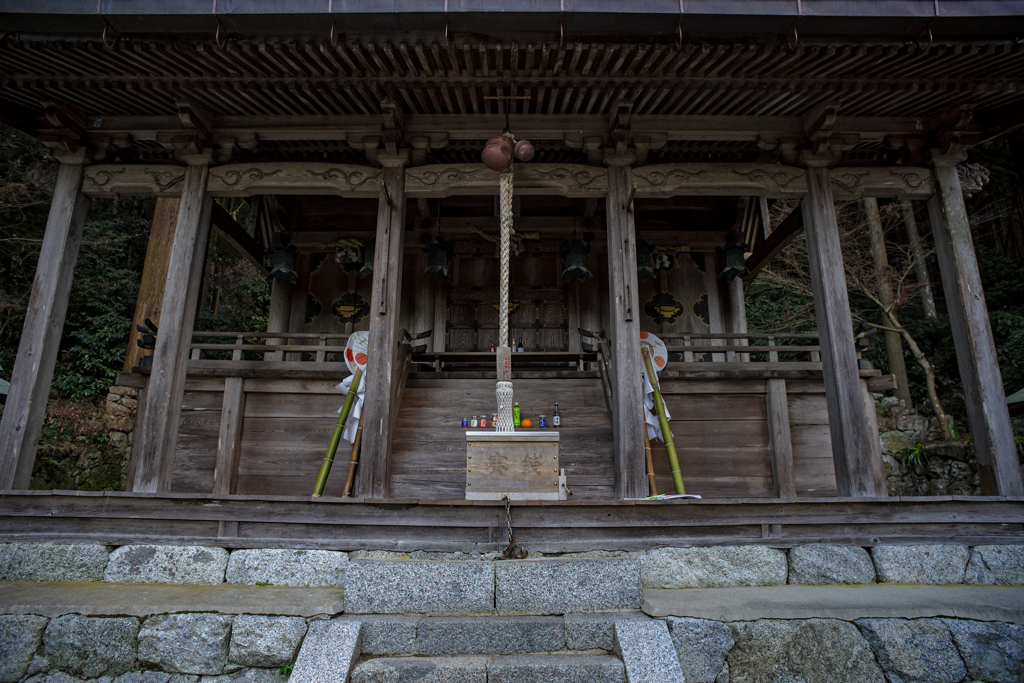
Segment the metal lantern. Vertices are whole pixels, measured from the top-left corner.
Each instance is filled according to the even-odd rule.
[[[746,266],[745,261],[746,245],[734,240],[731,240],[726,246],[717,250],[724,266],[719,276],[728,279],[739,277],[741,278],[749,274],[749,270]]]
[[[563,280],[567,282],[576,279],[583,281],[587,278],[593,276],[588,266],[588,255],[590,251],[590,245],[578,239],[574,239],[563,246],[562,253],[566,266],[562,273]]]
[[[297,248],[289,243],[288,236],[282,236],[279,242],[272,247],[265,260],[265,264],[270,270],[269,275],[271,279],[287,281],[295,285],[299,279],[294,267]]]
[[[447,278],[450,272],[450,268],[449,263],[454,251],[454,242],[449,241],[439,234],[434,239],[425,234],[423,237],[425,244],[424,250],[427,254],[428,264],[424,271],[425,274],[433,275],[438,277]]]
[[[363,264],[358,273],[361,278],[372,274],[375,255],[375,240],[368,240],[363,245]]]
[[[656,276],[652,261],[653,246],[640,237],[636,245],[638,276],[639,281],[643,282]]]

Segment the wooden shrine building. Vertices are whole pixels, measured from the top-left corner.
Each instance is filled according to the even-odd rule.
[[[0,120],[48,144],[59,164],[52,206],[0,434],[0,515],[4,537],[213,538],[243,546],[284,538],[327,547],[481,547],[501,541],[502,506],[465,500],[465,416],[495,413],[493,343],[497,343],[497,175],[479,162],[484,143],[506,128],[535,147],[533,160],[514,164],[516,253],[511,264],[511,334],[525,346],[512,362],[517,402],[533,417],[561,406],[561,462],[572,494],[567,502],[522,507],[523,541],[539,548],[733,542],[787,543],[790,538],[986,539],[1024,536],[1024,491],[957,169],[970,149],[1024,123],[1024,2],[751,0],[643,0],[622,6],[597,0],[500,3],[258,0],[157,2],[70,0],[57,5],[8,0],[0,9]],[[870,391],[892,389],[892,379],[858,365],[833,202],[867,197],[927,202],[985,498],[888,499]],[[89,198],[148,194],[177,204],[152,358],[117,380],[141,391],[125,493],[27,493]],[[194,331],[210,231],[219,231],[259,268],[284,268],[273,286],[267,330]],[[747,327],[743,286],[802,231],[806,236],[817,323],[815,335],[770,335]],[[671,353],[662,377],[687,486],[701,501],[640,502],[648,493],[641,408],[641,329],[661,336]],[[355,498],[340,499],[344,473],[335,472],[323,499],[309,498],[342,398],[335,385],[349,373],[341,355],[350,334],[368,330],[370,347]],[[217,201],[245,198],[251,219],[240,226]],[[769,207],[781,199],[800,203],[784,222],[772,227]],[[748,275],[729,273],[723,254],[737,244]],[[569,257],[582,258],[589,278],[565,280]],[[655,446],[657,484],[671,492],[668,466]]]

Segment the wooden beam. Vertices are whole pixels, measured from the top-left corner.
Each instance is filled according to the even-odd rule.
[[[786,500],[796,499],[796,487],[793,466],[792,444],[786,385],[785,379],[768,379],[766,397],[767,418],[774,491],[776,496]]]
[[[245,394],[243,390],[243,377],[226,377],[225,381],[220,422],[220,428],[214,474],[213,495],[225,495],[235,493],[241,449],[241,441],[245,403]]]
[[[872,442],[878,440],[877,430],[871,431],[858,373],[849,303],[828,168],[810,164],[807,169],[808,194],[801,204],[806,230],[809,263],[820,344],[838,493],[842,496],[885,496],[885,482],[881,462],[873,457]]]
[[[362,415],[363,427],[362,453],[358,473],[358,496],[366,498],[387,498],[389,486],[389,457],[393,422],[398,418],[391,406],[394,384],[401,372],[395,366],[399,335],[401,281],[403,269],[405,209],[405,173],[403,167],[408,158],[397,155],[388,159],[383,152],[379,158],[385,163],[394,164],[385,167],[381,175],[376,242],[370,314],[369,347],[365,384],[365,395]]]
[[[177,198],[157,197],[155,204],[144,265],[134,311],[124,366],[124,371],[129,372],[141,363],[141,359],[147,353],[136,344],[142,335],[137,328],[148,318],[159,327],[160,323],[160,310],[177,219],[179,203]]]
[[[939,193],[929,201],[928,207],[941,276],[977,459],[983,492],[992,495],[1020,496],[1024,493],[1013,434],[968,219],[956,166],[963,156],[933,154]]]
[[[78,257],[88,200],[80,191],[83,176],[82,157],[60,165],[13,371],[10,388],[0,425],[0,489],[28,489],[40,436],[62,332],[75,265]]]
[[[646,485],[643,432],[645,428],[641,380],[642,366],[639,342],[639,322],[640,318],[636,261],[636,243],[633,204],[624,205],[633,186],[629,167],[625,165],[611,165],[608,170],[609,185],[606,203],[610,305],[610,341],[613,396],[612,417],[615,446],[615,494],[617,499],[646,497]]]
[[[803,229],[804,223],[804,213],[798,205],[769,236],[766,240],[760,243],[754,252],[746,260],[746,265],[749,271],[748,275],[744,278],[746,282],[752,281],[756,275],[797,238]]]
[[[265,253],[263,246],[235,221],[233,217],[219,204],[214,202],[212,206],[212,215],[213,227],[220,236],[224,239],[246,260],[258,269],[262,274],[267,274],[268,270],[264,263]]]
[[[147,400],[144,414],[135,418],[143,421],[132,490],[138,492],[158,492],[170,489],[189,345],[194,323],[211,220],[212,199],[206,191],[208,168],[203,159],[196,159],[196,163],[186,169],[182,185],[182,195],[161,310],[161,324],[157,337],[148,392],[151,397],[159,396],[161,400]]]

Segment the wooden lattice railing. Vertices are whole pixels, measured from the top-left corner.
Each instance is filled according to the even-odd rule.
[[[337,361],[342,362],[340,355],[344,352],[349,335],[345,333],[335,334],[308,333],[208,331],[197,331],[192,333],[193,340],[190,345],[190,359],[242,360],[295,361],[326,362],[330,354],[339,354]],[[308,340],[314,343],[300,343]]]
[[[711,362],[766,362],[770,363],[789,362],[820,362],[820,345],[804,343],[812,340],[817,343],[818,337],[817,333],[746,333],[695,334],[664,334],[659,336],[665,343],[670,354],[682,354],[682,362],[687,363],[700,361],[703,354],[710,354]]]

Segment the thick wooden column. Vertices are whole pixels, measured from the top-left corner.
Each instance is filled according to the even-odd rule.
[[[983,493],[990,495],[1024,496],[1015,445],[992,333],[956,165],[963,157],[933,156],[938,193],[928,204],[937,257],[956,351]]]
[[[642,401],[642,361],[639,343],[639,321],[635,226],[633,205],[624,206],[632,186],[631,173],[628,166],[612,164],[609,168],[609,191],[606,204],[610,300],[610,320],[609,331],[611,352],[613,397],[612,416],[616,467],[615,492],[618,499],[643,497],[647,495],[644,456],[644,423]]]
[[[881,460],[873,444],[878,441],[877,430],[872,431],[863,399],[857,364],[849,303],[830,180],[827,166],[810,166],[806,169],[808,192],[801,204],[803,214],[817,325],[820,342],[830,429],[838,492],[839,496],[885,496],[885,483]]]
[[[212,200],[206,191],[208,169],[206,161],[198,159],[185,172],[178,216],[161,307],[161,322],[156,340],[144,414],[136,416],[144,422],[136,432],[140,440],[133,470],[133,478],[127,484],[133,492],[164,492],[170,489],[189,345],[194,324],[202,278],[205,252],[209,236]]]
[[[135,343],[142,337],[135,326],[142,325],[147,317],[159,327],[160,323],[160,309],[164,292],[168,264],[177,221],[179,198],[158,197],[156,202],[148,240],[146,254],[124,365],[124,371],[129,372],[141,363],[141,358],[147,353]]]
[[[728,279],[729,311],[729,332],[733,334],[743,334],[747,332],[747,321],[746,316],[744,283],[742,277],[733,277]],[[742,362],[749,362],[751,356],[747,353],[740,353],[730,352],[736,359]],[[729,340],[730,345],[747,346],[749,340],[743,339]]]
[[[0,425],[0,489],[28,489],[58,352],[74,269],[78,257],[88,200],[80,192],[83,175],[81,159],[60,164],[25,321],[12,374],[10,389]]]
[[[395,361],[399,338],[400,298],[403,263],[405,210],[404,157],[384,159],[382,153],[380,160],[384,165],[379,202],[370,315],[369,346],[362,422],[363,426],[362,449],[358,471],[358,496],[376,498],[387,497],[389,490],[389,456],[393,423],[398,418],[391,410],[392,387],[399,373]]]
[[[773,378],[767,380],[766,403],[766,410],[773,479],[774,495],[783,499],[791,500],[796,498],[795,479],[793,469],[792,444],[786,385],[785,379]]]
[[[294,285],[286,280],[274,279],[271,285],[271,295],[268,314],[267,332],[289,332]],[[284,360],[284,352],[276,351],[269,351],[264,353],[264,360]],[[267,344],[286,344],[289,340],[283,338],[267,338]]]

